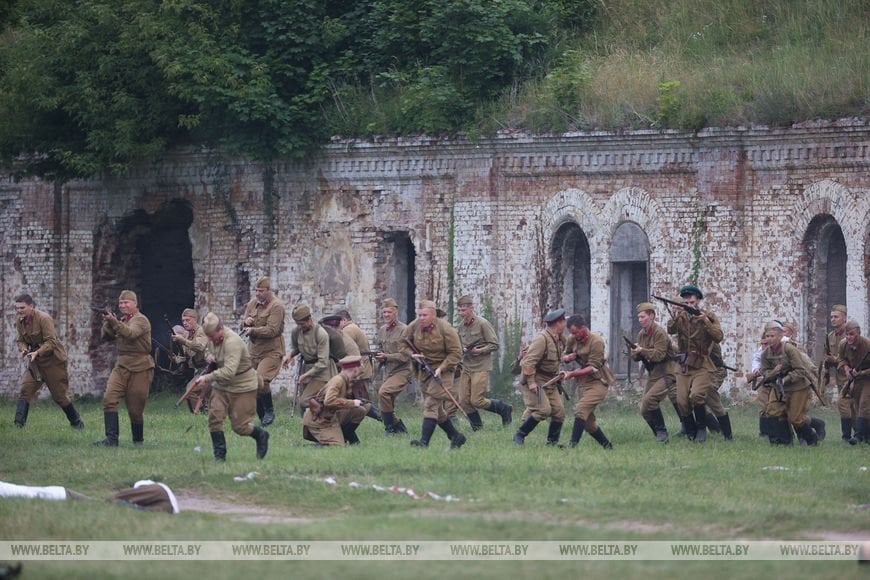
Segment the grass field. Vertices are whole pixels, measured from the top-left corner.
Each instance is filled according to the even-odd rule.
[[[867,447],[850,447],[839,440],[839,423],[832,410],[813,411],[828,421],[829,437],[819,448],[772,448],[758,437],[755,407],[731,409],[736,441],[728,443],[715,436],[703,446],[676,439],[666,446],[657,444],[635,410],[615,403],[602,406],[599,420],[616,448],[605,452],[587,435],[575,450],[545,447],[546,429],[540,426],[520,449],[510,443],[513,428],[503,429],[489,413],[485,431],[474,433],[462,422],[470,441],[461,451],[451,451],[440,429],[426,451],[409,447],[407,438],[384,438],[381,424],[366,420],[359,430],[362,447],[318,449],[302,443],[300,418],[290,419],[284,399],[280,401],[278,421],[272,427],[269,457],[256,461],[253,440],[228,433],[228,461],[214,464],[205,419],[174,408],[169,394],[148,402],[144,447],[132,447],[126,417],[122,415],[120,449],[105,449],[90,445],[102,435],[102,414],[98,403],[79,404],[87,427],[82,433],[69,429],[61,412],[49,401],[33,406],[26,430],[13,427],[14,402],[0,402],[0,480],[27,485],[61,485],[105,501],[113,491],[145,477],[165,482],[180,494],[182,513],[174,517],[122,509],[105,502],[0,501],[0,539],[263,540],[567,540],[844,539],[867,538],[870,527],[870,454]],[[249,575],[267,577],[292,575],[307,578],[478,577],[645,576],[754,578],[766,574],[799,578],[852,578],[862,571],[853,563],[807,562],[347,562],[157,562],[25,562],[24,578],[184,577],[204,574],[213,579]],[[460,498],[453,503],[371,490],[371,485],[402,486]],[[409,408],[402,414],[414,437],[419,431],[420,413]],[[259,475],[242,483],[233,479],[253,471]],[[665,410],[672,432],[677,428],[673,413]],[[328,476],[336,479],[337,486],[323,482]]]

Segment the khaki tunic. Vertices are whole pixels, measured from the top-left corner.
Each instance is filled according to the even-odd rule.
[[[767,378],[772,377],[772,372],[777,366],[781,367],[783,374],[783,387],[784,395],[780,394],[775,384],[771,384],[767,409],[768,416],[775,418],[787,418],[790,424],[796,427],[800,427],[809,422],[806,412],[806,407],[810,392],[810,388],[813,378],[810,371],[806,366],[804,358],[796,346],[787,342],[775,346],[766,348],[762,354],[760,372]]]
[[[207,347],[209,352],[213,357],[218,368],[206,376],[210,381],[212,393],[209,403],[209,429],[213,432],[220,432],[225,418],[230,417],[232,430],[240,435],[247,436],[253,432],[253,418],[255,414],[258,379],[247,347],[239,335],[225,326],[223,341],[219,344],[209,341]]]
[[[550,416],[552,422],[563,422],[565,415],[564,405],[558,386],[554,384],[544,389],[540,396],[529,389],[528,385],[534,383],[540,386],[557,375],[560,371],[561,355],[564,349],[564,342],[561,336],[554,335],[546,328],[530,343],[525,356],[522,361],[522,371],[525,379],[521,387],[525,406],[524,417],[530,415],[539,422]]]
[[[117,346],[118,354],[115,365],[109,377],[103,399],[104,412],[116,412],[122,398],[126,399],[126,404],[131,423],[143,424],[144,420],[144,410],[153,377],[154,362],[150,352],[151,348],[151,328],[150,321],[138,311],[128,318],[103,320],[102,333],[103,337],[115,340]]]
[[[270,302],[264,305],[258,303],[255,297],[246,306],[243,321],[249,317],[254,319],[254,324],[248,327],[248,335],[250,342],[250,350],[252,361],[257,373],[261,378],[260,393],[264,394],[270,392],[270,383],[280,372],[282,359],[285,353],[285,345],[283,336],[285,313],[285,308],[282,301],[273,296]]]
[[[412,373],[409,355],[405,351],[406,346],[401,338],[406,325],[399,320],[391,325],[382,325],[377,333],[381,351],[385,354],[385,360],[382,364],[385,378],[378,390],[378,401],[381,412],[394,412],[395,402],[397,398],[411,380]]]
[[[724,336],[719,320],[712,311],[705,310],[703,316],[690,316],[682,310],[667,322],[667,333],[677,335],[678,352],[686,357],[685,365],[680,368],[676,374],[677,384],[677,403],[680,414],[685,417],[691,412],[692,408],[704,405],[713,387],[713,374],[716,368],[710,357],[713,343],[721,342]]]
[[[424,329],[418,318],[404,328],[402,339],[409,338],[427,361],[434,371],[440,369],[440,386],[433,377],[421,369],[417,376],[424,397],[424,418],[434,418],[439,423],[445,421],[458,410],[452,399],[459,399],[454,384],[454,371],[462,356],[461,347],[458,332],[445,320],[436,318],[431,326]],[[405,353],[410,357],[413,351],[406,344]]]
[[[861,335],[853,348],[844,338],[839,347],[840,369],[844,371],[845,365],[858,370],[852,386],[851,396],[857,418],[870,419],[870,357],[862,361],[865,355],[870,349],[870,338]]]
[[[640,355],[632,355],[633,360],[639,360],[643,358],[651,364],[641,401],[640,408],[642,414],[659,409],[661,401],[667,398],[671,398],[672,402],[676,403],[676,379],[675,374],[678,366],[674,359],[676,352],[672,342],[665,329],[661,325],[654,323],[649,332],[641,329],[636,339],[636,343],[641,350]]]
[[[830,352],[830,355],[826,355],[824,359],[824,364],[827,370],[834,378],[838,394],[837,409],[840,417],[855,420],[857,412],[854,395],[854,389],[847,397],[843,395],[843,389],[848,379],[845,373],[840,366],[841,359],[839,355],[842,344],[845,340],[845,330],[842,328],[840,332],[832,331],[826,336],[826,352]],[[824,384],[819,390],[823,392],[827,390],[828,384]]]
[[[499,347],[498,338],[492,325],[485,319],[479,316],[475,316],[470,323],[460,322],[456,328],[459,335],[463,351],[463,357],[461,363],[461,373],[458,390],[460,395],[459,400],[466,413],[472,412],[476,409],[490,409],[491,401],[484,396],[489,388],[489,374],[493,366],[492,355]],[[474,354],[467,350],[474,343],[478,343],[472,350],[482,349],[482,353]]]
[[[314,440],[323,445],[344,445],[345,441],[341,428],[345,423],[360,423],[365,417],[367,410],[365,406],[356,407],[352,399],[350,382],[345,375],[339,373],[328,381],[317,397],[323,399],[323,407],[321,413],[315,417],[309,406],[303,417],[303,435],[306,440]]]
[[[581,369],[591,365],[596,370],[592,373],[576,377],[579,395],[574,411],[575,417],[587,422],[585,430],[590,433],[595,433],[598,429],[594,411],[597,407],[606,397],[610,384],[615,383],[615,378],[606,362],[605,345],[604,339],[600,335],[590,332],[583,343],[572,336],[568,338],[565,349],[565,354],[576,353],[575,361]]]
[[[302,356],[303,364],[300,374],[310,373],[300,398],[299,404],[303,407],[307,406],[308,400],[321,390],[330,379],[337,374],[336,366],[330,357],[329,336],[326,331],[319,324],[315,324],[311,330],[304,332],[299,328],[293,332],[293,353],[297,356]]]
[[[182,346],[182,350],[185,357],[187,357],[189,365],[195,369],[200,369],[205,367],[207,363],[205,357],[208,339],[202,327],[198,326],[192,333],[188,333],[188,337],[183,337],[178,341]]]
[[[371,352],[371,348],[367,337],[360,327],[355,322],[349,322],[342,330],[345,336],[350,337],[357,347],[357,354],[364,352]],[[362,373],[357,380],[371,380],[373,377],[373,369],[371,361],[367,354],[362,358]]]
[[[31,363],[31,368],[35,368],[37,375],[41,380],[37,381],[33,374],[28,368],[21,377],[19,399],[29,401],[33,400],[43,383],[47,385],[54,401],[63,408],[71,403],[68,393],[68,359],[66,351],[58,338],[54,323],[50,315],[34,308],[31,318],[17,319],[16,326],[17,335],[16,342],[20,352],[24,352],[36,346],[37,359]]]

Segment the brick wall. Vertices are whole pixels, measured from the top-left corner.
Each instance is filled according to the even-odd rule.
[[[267,166],[206,155],[178,154],[157,167],[138,167],[122,178],[55,185],[35,180],[0,179],[0,296],[8,314],[2,318],[0,392],[14,394],[20,367],[15,354],[12,297],[21,291],[31,292],[40,307],[54,315],[71,357],[71,386],[75,393],[102,392],[112,350],[91,336],[98,327],[87,305],[96,292],[127,285],[118,255],[121,224],[137,210],[154,213],[174,199],[190,203],[194,218],[190,228],[196,309],[216,311],[234,325],[257,277],[269,275],[285,303],[308,302],[317,316],[345,307],[372,336],[394,259],[391,235],[407,235],[416,250],[416,298],[434,298],[446,309],[449,297],[467,293],[491,303],[500,328],[518,320],[531,338],[550,295],[551,245],[558,228],[570,220],[581,227],[591,250],[591,323],[611,344],[610,311],[610,239],[621,222],[632,221],[644,229],[650,244],[650,292],[670,295],[696,271],[709,307],[721,316],[725,332],[725,361],[747,369],[763,322],[774,317],[796,320],[806,335],[819,326],[809,306],[807,241],[815,217],[829,214],[842,229],[848,256],[846,295],[851,317],[870,327],[870,125],[864,120],[812,123],[787,129],[711,129],[694,135],[674,132],[582,133],[550,137],[507,135],[474,143],[421,138],[335,143],[307,163],[279,162]],[[740,396],[740,372],[725,385]],[[274,385],[286,388],[287,372]],[[448,247],[451,222],[455,241]],[[447,272],[452,255],[453,281]],[[287,339],[293,325],[288,314]]]

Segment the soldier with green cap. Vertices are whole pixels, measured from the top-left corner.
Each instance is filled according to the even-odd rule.
[[[853,429],[857,418],[856,413],[855,400],[852,394],[843,395],[843,389],[848,379],[840,366],[839,352],[841,343],[845,340],[846,336],[847,309],[845,305],[833,305],[830,313],[831,331],[826,335],[825,352],[823,362],[825,373],[825,384],[820,386],[820,390],[824,393],[827,389],[832,374],[838,394],[837,409],[840,416],[842,439],[847,442],[853,441]]]
[[[657,441],[664,443],[668,442],[669,436],[660,404],[669,397],[676,408],[676,376],[677,366],[674,359],[676,352],[666,330],[656,322],[655,304],[644,302],[637,305],[637,315],[641,328],[636,339],[635,346],[630,353],[633,360],[642,361],[647,371],[647,378],[640,405],[641,414],[651,429]]]
[[[386,435],[390,435],[408,432],[402,420],[395,415],[395,401],[411,380],[410,356],[405,352],[405,345],[402,340],[402,335],[407,325],[398,320],[398,303],[392,298],[385,298],[382,303],[382,316],[385,323],[378,329],[378,342],[380,346],[380,352],[375,356],[379,363],[383,367],[384,379],[378,390],[378,402]]]
[[[360,355],[348,355],[338,361],[340,372],[329,380],[326,384],[310,401],[303,419],[303,439],[327,446],[355,445],[360,442],[356,430],[367,414],[370,403],[354,397],[352,391],[352,383],[362,372],[361,359]]]
[[[309,306],[301,303],[292,310],[291,315],[296,325],[291,334],[292,350],[284,358],[284,366],[288,366],[296,356],[302,356],[303,364],[298,379],[299,384],[303,389],[297,402],[302,410],[306,408],[311,397],[318,393],[336,373],[336,367],[330,353],[330,338],[325,329],[313,320]]]
[[[269,433],[261,427],[253,425],[259,379],[247,347],[239,335],[224,325],[218,316],[210,312],[203,318],[203,328],[208,338],[208,358],[214,362],[217,369],[195,379],[202,388],[211,387],[211,395],[209,403],[209,429],[212,441],[215,460],[225,461],[227,449],[223,426],[224,419],[230,417],[232,431],[241,436],[249,436],[256,441],[256,457],[262,459],[268,452]]]
[[[77,429],[84,429],[84,424],[69,395],[68,358],[65,349],[59,339],[52,317],[47,313],[37,309],[33,298],[28,294],[20,294],[13,299],[17,313],[16,324],[16,342],[20,354],[27,359],[28,367],[20,379],[20,391],[16,408],[15,425],[23,428],[27,420],[30,404],[44,384],[49,388],[52,398],[65,414],[71,426]]]
[[[484,428],[478,409],[490,411],[500,416],[503,426],[512,422],[512,406],[496,399],[487,399],[485,395],[489,387],[489,375],[492,368],[492,354],[498,350],[499,345],[498,338],[491,323],[474,312],[473,300],[470,295],[463,295],[457,302],[461,321],[456,328],[459,335],[463,351],[459,384],[459,402],[468,417],[473,431]]]
[[[782,340],[784,331],[782,324],[777,321],[771,321],[765,325],[765,339],[767,346],[762,354],[760,373],[763,382],[771,385],[767,411],[770,418],[769,437],[771,444],[788,445],[792,443],[792,427],[801,439],[809,445],[816,445],[819,439],[806,413],[813,377],[798,349],[790,342]]]
[[[208,341],[202,326],[198,324],[196,311],[188,307],[182,313],[182,328],[174,327],[173,331],[172,340],[181,345],[183,351],[178,362],[186,362],[195,373],[204,369],[207,365],[205,358],[206,348]],[[194,386],[190,396],[186,400],[191,413],[199,406],[199,400],[202,395],[201,388]]]
[[[255,286],[255,297],[246,305],[242,323],[243,334],[249,338],[250,342],[249,348],[253,363],[261,380],[259,386],[257,398],[257,414],[263,427],[268,426],[274,421],[274,407],[270,385],[281,369],[282,358],[285,354],[285,345],[283,336],[285,316],[285,307],[282,301],[275,296],[271,288],[269,278],[264,276],[259,279]]]
[[[854,401],[853,405],[856,411],[855,436],[848,442],[854,446],[857,442],[870,443],[870,353],[870,338],[861,335],[861,328],[857,321],[849,319],[844,326],[845,336],[839,347],[839,369],[848,377],[847,384],[851,381],[851,390],[848,394]]]
[[[151,353],[151,323],[138,309],[138,296],[132,291],[125,290],[119,294],[118,305],[122,317],[118,319],[112,311],[103,314],[102,338],[116,341],[118,355],[115,365],[109,377],[103,399],[105,438],[96,444],[108,446],[119,446],[119,428],[118,407],[121,399],[125,399],[131,426],[133,444],[140,445],[144,443],[144,409],[149,393],[155,366]]]
[[[705,442],[707,437],[706,400],[713,386],[712,376],[716,369],[710,355],[713,343],[720,343],[724,336],[718,317],[710,310],[700,311],[700,301],[704,298],[700,288],[688,283],[679,289],[682,304],[701,313],[691,316],[686,309],[679,307],[667,324],[668,333],[677,336],[680,368],[677,374],[677,400],[678,408],[684,428],[689,438],[699,442]]]
[[[449,438],[452,449],[459,448],[466,442],[465,436],[457,430],[450,419],[457,410],[454,380],[454,371],[462,356],[459,337],[455,329],[445,320],[437,317],[435,303],[429,300],[423,300],[418,305],[417,318],[406,327],[402,334],[403,342],[407,340],[404,353],[419,364],[418,383],[424,396],[423,422],[420,439],[410,442],[415,447],[428,447],[436,426],[441,428]],[[433,374],[424,371],[424,361],[433,370]]]
[[[543,320],[547,327],[529,344],[521,363],[522,374],[521,385],[525,407],[524,420],[513,438],[514,444],[523,445],[525,439],[540,422],[548,418],[550,422],[546,445],[554,446],[558,444],[565,415],[565,411],[561,393],[561,386],[554,382],[546,387],[542,385],[561,375],[560,360],[565,347],[563,336],[566,322],[564,308],[548,311]]]

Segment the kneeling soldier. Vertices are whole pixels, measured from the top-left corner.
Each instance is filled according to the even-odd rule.
[[[209,424],[215,459],[223,462],[226,457],[226,442],[223,430],[223,423],[226,417],[230,417],[232,430],[239,435],[252,437],[256,442],[256,457],[262,459],[268,452],[269,433],[261,427],[252,425],[257,403],[258,376],[252,364],[251,357],[245,344],[239,335],[223,325],[219,317],[213,313],[208,313],[203,320],[203,328],[209,340],[208,353],[216,366],[216,370],[198,377],[197,382],[205,388],[211,386],[211,396],[209,402]]]
[[[329,380],[321,391],[309,400],[303,419],[303,438],[321,445],[351,445],[360,443],[356,431],[371,407],[371,403],[360,399],[352,399],[352,383],[362,374],[363,370],[360,356],[352,355],[339,359],[340,372]]]

